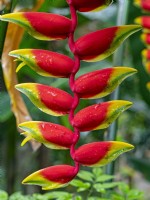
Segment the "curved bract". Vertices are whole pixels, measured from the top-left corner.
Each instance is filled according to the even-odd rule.
[[[18,13],[14,13],[2,15],[0,18],[2,21],[6,21],[11,22],[17,24],[22,27],[30,34],[34,37],[40,40],[58,40],[67,38],[69,34],[71,25],[71,21],[70,19],[60,15],[50,13],[38,12],[20,12]]]
[[[122,26],[119,26],[107,28],[90,33],[81,37],[76,41],[75,45],[78,56],[79,54],[80,59],[89,62],[94,62],[99,61],[111,55],[121,44],[124,40],[132,34],[141,29],[141,26],[137,25],[126,25]]]
[[[72,0],[72,3],[76,10],[80,11],[81,12],[97,11],[101,10],[105,8],[111,4],[112,2],[112,0],[91,0],[93,1],[89,0]],[[69,0],[66,1],[69,2]]]
[[[68,78],[72,71],[74,65],[74,61],[70,58],[69,57],[62,54],[46,50],[36,49],[18,49],[20,50],[15,50],[10,52],[9,55],[15,57],[23,62],[18,66],[17,71],[18,71],[25,65],[27,65],[39,74],[43,76],[51,77],[55,77],[57,78],[59,77],[64,78]]]
[[[150,29],[149,31],[150,27],[150,16],[140,16],[142,17],[138,17],[135,19],[135,23],[139,24],[145,29],[143,31],[147,33],[150,33]]]
[[[137,70],[133,68],[123,67],[116,67],[112,68],[108,68],[90,72],[81,76],[77,79],[75,83],[75,87],[74,91],[78,94],[80,98],[91,98],[95,99],[96,98],[100,98],[105,96],[111,93],[124,79],[133,74],[137,72]]]
[[[27,132],[23,133],[26,137],[23,141],[22,144],[23,145],[29,140],[33,139],[43,144],[47,147],[53,149],[66,149],[70,148],[70,147],[73,142],[73,132],[65,127],[60,125],[48,122],[38,121],[30,121],[26,122],[19,124],[19,128]]]
[[[72,96],[66,92],[57,88],[41,84],[31,83],[22,83],[24,84],[20,84],[16,85],[16,89],[17,89],[23,93],[30,99],[32,103],[42,111],[48,114],[55,116],[60,116],[66,114],[68,114],[70,110],[72,104],[72,100],[73,100]]]
[[[135,5],[136,5],[146,11],[150,12],[150,1],[148,0],[134,0]]]
[[[129,108],[132,104],[131,102],[127,101],[117,100],[113,100],[115,101],[110,101],[93,105],[85,108],[79,111],[75,116],[73,122],[74,127],[78,128],[81,131],[88,131],[102,129],[109,127],[110,124],[124,111]]]
[[[76,161],[83,165],[91,167],[97,167],[105,165],[111,162],[116,159],[119,155],[125,152],[132,150],[135,147],[132,145],[127,143],[114,141],[104,141],[102,142],[97,142],[89,143],[79,147],[75,152],[74,158],[75,160]]]
[[[142,41],[146,44],[144,45],[150,45],[150,33],[143,33],[141,36]]]
[[[48,190],[56,188],[64,187],[65,186],[75,177],[78,172],[79,171],[76,171],[75,167],[67,165],[55,165],[57,166],[53,166],[42,169],[36,172],[35,172],[24,179],[22,183],[25,184],[29,184],[42,186],[43,191],[44,190]]]

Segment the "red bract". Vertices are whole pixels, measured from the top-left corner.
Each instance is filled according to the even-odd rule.
[[[142,51],[142,55],[145,60],[146,61],[150,61],[150,50],[149,49],[145,49]]]
[[[143,33],[141,37],[143,41],[146,45],[150,45],[150,34],[145,34]]]
[[[66,92],[57,88],[54,88],[50,86],[40,84],[32,83],[23,83],[25,84],[20,84],[16,85],[16,88],[27,96],[39,109],[48,114],[55,115],[53,116],[58,116],[66,114],[68,114],[71,108],[72,103],[73,99],[71,95],[70,95]]]
[[[43,190],[48,190],[50,189],[62,187],[69,183],[76,175],[78,172],[75,167],[67,165],[59,165],[57,166],[53,166],[42,169],[32,174],[23,180],[23,184],[31,184],[43,186],[42,187]]]
[[[81,37],[75,42],[76,52],[79,56],[81,60],[87,61],[89,62],[94,61],[98,61],[103,59],[111,55],[127,37],[140,29],[141,29],[141,27],[136,25],[125,25],[127,26],[122,26],[112,27],[104,29],[90,33]]]
[[[150,32],[149,28],[150,30],[150,16],[142,16],[135,19],[135,21],[136,23],[142,25],[144,29],[147,29],[144,31],[149,32]]]
[[[21,124],[19,124],[19,128],[27,132],[23,133],[27,137],[23,140],[22,145],[23,145],[28,141],[32,139],[32,138],[37,141],[44,144],[46,147],[54,149],[65,149],[70,148],[73,142],[73,132],[65,127],[57,124],[49,123],[51,122],[33,121],[28,121],[30,122],[25,122]]]
[[[99,98],[107,95],[113,91],[125,78],[135,73],[136,71],[135,69],[126,67],[115,67],[113,68],[108,68],[91,72],[83,75],[78,78],[75,83],[74,90],[79,96],[81,98]]]
[[[150,74],[150,61],[145,63],[144,64],[145,68],[148,74]]]
[[[83,145],[76,150],[74,156],[74,160],[80,163],[80,164],[93,167],[94,166],[101,166],[105,165],[114,160],[121,154],[130,150],[134,148],[133,145],[128,144],[128,143],[112,141],[106,141],[102,142],[95,142]]]
[[[33,49],[21,49],[19,50],[15,50],[10,52],[9,55],[15,57],[16,57],[23,62],[17,69],[17,72],[22,66],[23,68],[23,64],[26,65],[26,64],[34,70],[39,74],[45,76],[61,77],[66,78],[71,74],[74,65],[74,61],[72,59],[65,55],[50,51],[45,50]]]
[[[18,12],[20,13],[16,13],[6,14],[1,16],[1,20],[6,21],[12,22],[17,24],[24,28],[34,37],[38,39],[45,40],[54,40],[63,39],[67,38],[70,32],[71,22],[71,20],[63,16],[55,14],[39,12]]]
[[[146,11],[150,11],[150,1],[148,0],[135,0],[135,5],[139,6],[140,7],[144,10]]]
[[[110,5],[112,1],[110,0],[91,0],[93,1],[89,0],[72,0],[72,3],[76,10],[80,10],[78,11],[82,12],[95,11],[100,10]],[[67,0],[68,3],[71,0]]]
[[[81,131],[87,131],[99,129],[103,129],[108,127],[123,111],[129,108],[132,104],[132,103],[127,101],[115,100],[116,101],[112,101],[96,104],[90,106],[79,111],[75,116],[72,123],[74,127],[78,128]]]

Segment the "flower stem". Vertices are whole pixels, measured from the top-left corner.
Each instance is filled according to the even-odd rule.
[[[128,12],[128,7],[129,3],[128,0],[119,0],[118,3],[118,8],[117,25],[119,25],[117,26],[126,24]],[[124,49],[124,45],[125,44],[121,45],[115,53],[113,57],[113,66],[121,66],[123,65]],[[110,127],[108,130],[107,140],[113,141],[116,140],[117,134],[118,125],[118,121],[116,120]],[[111,162],[106,168],[106,173],[109,174],[113,175],[115,170],[115,162]],[[119,86],[111,96],[111,100],[114,100],[119,99],[120,93],[120,89]]]
[[[80,67],[80,59],[76,51],[75,43],[74,38],[74,34],[78,21],[76,10],[73,5],[71,0],[66,1],[68,2],[70,9],[72,24],[68,40],[69,40],[69,47],[74,56],[74,66],[72,72],[70,76],[69,81],[70,88],[73,93],[74,96],[71,109],[69,115],[69,120],[71,125],[73,126],[73,124],[72,122],[74,118],[75,109],[76,109],[79,103],[79,98],[78,94],[74,91],[75,77],[75,76],[78,71]],[[75,146],[79,139],[80,135],[80,134],[79,130],[75,127],[73,127],[74,129],[74,135],[73,144],[71,146],[70,150],[70,154],[73,160],[74,160]],[[75,162],[75,169],[77,173],[79,170],[79,163]]]

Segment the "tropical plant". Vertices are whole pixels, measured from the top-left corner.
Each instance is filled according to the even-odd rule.
[[[80,132],[92,131],[106,128],[124,111],[132,105],[130,101],[117,100],[94,104],[80,110],[75,113],[81,99],[97,99],[108,95],[126,78],[136,72],[136,69],[119,66],[112,68],[108,68],[87,73],[80,76],[76,79],[76,75],[80,68],[81,61],[90,62],[100,61],[109,56],[117,49],[126,38],[140,29],[140,25],[128,25],[111,27],[95,31],[87,34],[75,40],[74,36],[78,22],[77,11],[82,12],[87,12],[99,10],[109,5],[112,1],[99,1],[95,0],[87,2],[87,0],[67,0],[70,9],[71,19],[58,14],[39,12],[21,12],[6,14],[0,17],[1,21],[8,21],[19,25],[27,30],[27,32],[37,39],[42,40],[62,40],[68,38],[68,45],[73,56],[72,58],[56,52],[38,49],[23,49],[10,51],[9,55],[15,57],[22,62],[17,71],[26,64],[40,75],[45,76],[59,78],[69,78],[69,83],[70,93],[54,87],[37,83],[25,83],[16,85],[16,89],[25,94],[32,102],[32,103],[42,111],[53,116],[58,116],[69,115],[69,122],[73,129],[73,131],[61,125],[55,123],[40,121],[30,121],[21,123],[19,126],[25,132],[21,133],[26,136],[22,144],[23,145],[28,141],[32,139],[44,144],[46,147],[56,149],[70,149],[70,153],[71,157],[74,162],[74,166],[68,165],[58,165],[45,168],[38,171],[25,178],[22,183],[40,185],[45,190],[64,186],[70,182],[79,172],[80,165],[89,166],[102,166],[107,164],[117,158],[122,153],[133,149],[133,145],[124,142],[110,141],[94,142],[83,145],[76,149],[75,147],[80,137]]]

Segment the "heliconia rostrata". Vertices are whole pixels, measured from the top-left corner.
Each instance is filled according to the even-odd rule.
[[[142,29],[143,33],[142,32],[141,38],[146,47],[146,49],[144,49],[141,53],[142,55],[143,65],[147,73],[150,75],[150,48],[149,50],[150,44],[150,1],[148,0],[134,0],[135,5],[141,8],[142,11],[146,12],[146,15],[141,16],[136,18],[135,21],[138,24],[142,25]],[[150,81],[149,81],[146,86],[147,86],[147,89],[150,90]]]
[[[77,148],[75,147],[80,137],[80,132],[96,130],[107,128],[120,114],[131,106],[132,102],[121,100],[117,100],[99,103],[86,107],[75,113],[77,107],[81,98],[86,99],[96,99],[110,94],[125,78],[137,72],[132,68],[119,66],[98,70],[81,75],[76,79],[75,77],[80,68],[80,61],[95,62],[104,59],[113,53],[127,37],[141,29],[140,25],[128,25],[111,27],[89,33],[74,41],[74,34],[78,22],[77,17],[77,11],[82,12],[96,11],[105,8],[111,4],[111,0],[67,0],[71,14],[71,19],[60,15],[49,13],[30,12],[14,13],[0,16],[0,20],[15,23],[26,29],[29,34],[38,39],[43,40],[60,40],[68,38],[68,44],[70,49],[74,56],[74,59],[56,52],[38,49],[23,49],[11,51],[9,55],[17,58],[21,63],[17,69],[17,71],[26,64],[40,75],[45,76],[59,78],[68,78],[70,88],[72,95],[60,89],[41,84],[33,83],[25,83],[16,85],[16,89],[25,94],[32,102],[36,106],[42,111],[53,116],[59,116],[68,114],[69,121],[73,128],[73,131],[63,126],[49,122],[37,121],[30,121],[20,124],[19,128],[23,130],[23,134],[25,138],[22,143],[23,146],[27,141],[33,139],[45,145],[46,147],[54,149],[69,149],[71,157],[74,161],[74,166],[66,165],[60,165],[48,167],[40,170],[30,175],[22,181],[25,184],[33,184],[42,186],[42,189],[46,190],[61,187],[67,185],[78,173],[81,164],[89,167],[96,166],[102,166],[114,160],[122,153],[133,149],[133,145],[127,143],[114,141],[104,141],[85,144]]]

